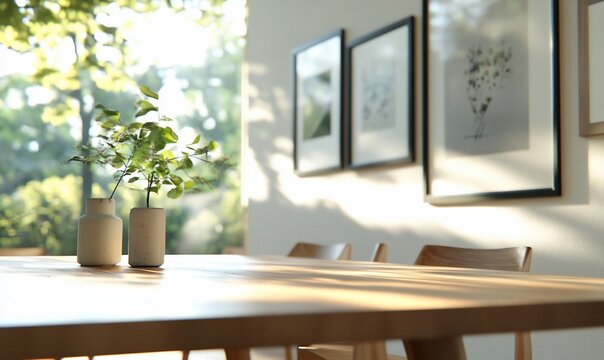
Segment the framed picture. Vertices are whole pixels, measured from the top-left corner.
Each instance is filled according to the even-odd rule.
[[[580,64],[579,68],[580,74],[580,135],[586,136],[604,133],[604,66],[604,42],[602,36],[604,32],[604,0],[579,0],[579,58]]]
[[[554,196],[561,194],[560,181],[558,23],[558,0],[500,0],[472,2],[461,0],[424,0],[423,7],[424,22],[423,115],[423,153],[426,201],[435,204],[455,204],[490,199]]]
[[[348,104],[348,125],[347,129],[348,139],[348,166],[355,168],[410,162],[414,159],[414,20],[411,16],[382,28],[350,43],[347,50],[348,68],[347,74]]]
[[[340,29],[293,50],[293,101],[294,135],[294,170],[299,175],[310,175],[342,169],[343,161],[342,131],[343,71],[344,31]]]

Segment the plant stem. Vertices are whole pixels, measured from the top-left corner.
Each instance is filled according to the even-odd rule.
[[[148,181],[147,191],[146,204],[147,208],[151,207],[150,206],[150,198],[151,188],[153,183],[154,177],[154,172],[153,174],[152,172],[151,177]]]
[[[113,190],[109,198],[110,199],[112,199],[118,187],[126,173],[126,171],[128,168],[133,157],[134,152],[133,150],[133,154],[128,158],[127,164],[125,164],[124,169],[121,175],[113,189]]]

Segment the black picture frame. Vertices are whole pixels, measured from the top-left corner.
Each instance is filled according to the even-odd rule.
[[[347,95],[347,167],[356,169],[413,162],[415,158],[415,106],[414,37],[414,17],[410,16],[383,27],[353,41],[347,46],[347,69],[346,73]]]
[[[604,0],[578,0],[579,42],[579,73],[580,85],[579,89],[580,101],[580,135],[584,137],[594,135],[604,134],[604,102],[597,100],[604,98],[604,68],[601,64],[604,60],[604,44],[601,39],[604,32]]]
[[[343,29],[338,29],[296,48],[292,51],[293,75],[293,135],[294,147],[293,160],[295,173],[300,176],[316,175],[341,170],[344,162],[343,141],[343,118],[344,49],[345,33]]]
[[[423,17],[423,153],[425,200],[434,205],[462,204],[486,200],[554,196],[561,195],[558,15],[558,0],[491,1],[467,6],[467,2],[454,0],[424,0],[422,9]]]

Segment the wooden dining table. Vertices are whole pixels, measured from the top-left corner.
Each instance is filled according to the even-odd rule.
[[[451,340],[463,335],[600,326],[604,326],[604,279],[455,268],[430,267],[349,261],[331,261],[299,258],[226,255],[170,255],[160,268],[131,268],[125,260],[113,267],[81,267],[74,257],[0,257],[0,359],[40,358],[172,350],[226,349],[232,354],[245,354],[248,348],[339,341],[370,341],[384,339],[406,339],[406,346],[435,349],[448,353],[446,359],[464,359],[464,349],[453,349]],[[419,350],[417,359],[438,359],[438,352],[424,354]]]

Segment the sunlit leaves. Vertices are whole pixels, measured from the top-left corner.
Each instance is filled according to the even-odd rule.
[[[39,79],[41,79],[45,77],[58,72],[58,70],[53,68],[44,67],[44,68],[37,69],[37,70],[34,75],[34,78]]]
[[[201,135],[196,135],[193,142],[180,149],[178,145],[179,137],[174,128],[163,125],[163,120],[172,120],[163,117],[158,113],[158,121],[136,121],[129,123],[124,122],[119,111],[107,107],[99,104],[94,107],[99,112],[95,118],[106,133],[97,136],[102,140],[99,146],[83,146],[79,148],[80,154],[71,158],[70,160],[111,166],[116,169],[115,175],[118,185],[125,176],[128,184],[143,183],[147,193],[158,193],[162,187],[169,187],[167,194],[169,198],[178,198],[186,191],[198,191],[201,185],[209,186],[209,182],[206,178],[188,174],[196,166],[196,162],[211,163],[207,156],[201,157],[216,149],[217,145],[215,141],[211,141],[204,146],[201,142]],[[141,99],[136,102],[137,108],[135,119],[142,114],[146,114],[152,111],[158,112],[157,108],[148,99]],[[146,87],[141,87],[144,96],[153,98],[158,94]]]
[[[65,123],[68,119],[77,117],[79,109],[79,103],[66,99],[65,101],[58,104],[54,107],[45,107],[41,117],[43,122],[51,124],[55,126]]]

